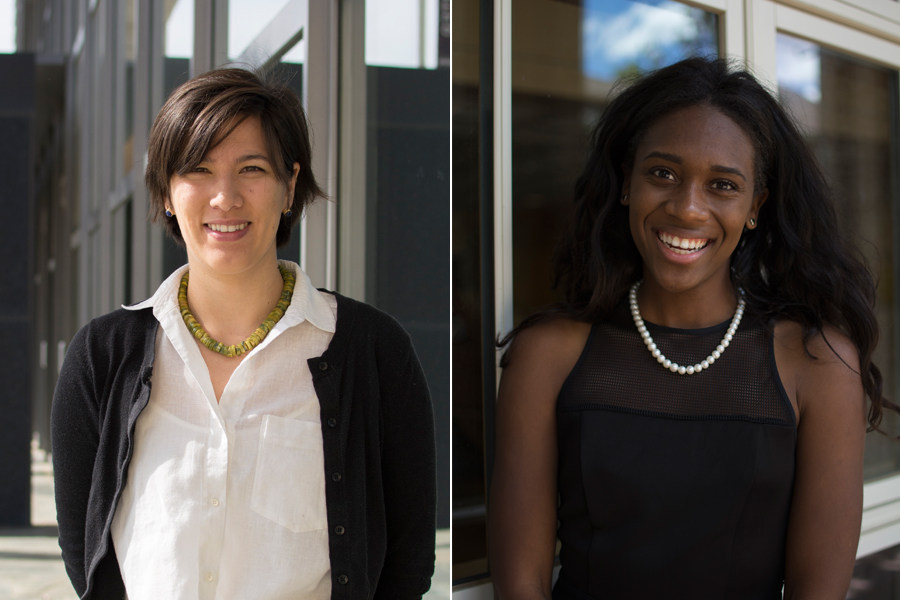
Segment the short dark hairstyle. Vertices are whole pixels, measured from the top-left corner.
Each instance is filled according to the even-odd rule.
[[[186,174],[197,166],[212,149],[246,118],[258,116],[277,178],[286,185],[291,181],[294,162],[299,163],[300,167],[291,207],[292,215],[281,220],[276,235],[277,247],[289,242],[292,228],[306,207],[317,198],[326,196],[317,183],[311,169],[311,148],[308,124],[301,102],[296,93],[283,83],[275,81],[272,76],[264,76],[244,69],[226,68],[214,70],[198,75],[174,90],[158,114],[150,131],[145,183],[150,195],[150,219],[155,222],[161,220],[168,234],[181,246],[185,244],[176,219],[164,217],[166,200],[170,197],[170,181],[172,176]]]

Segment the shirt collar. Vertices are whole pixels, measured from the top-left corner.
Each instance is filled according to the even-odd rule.
[[[296,280],[291,303],[279,324],[286,328],[300,323],[305,320],[321,330],[331,333],[335,333],[335,315],[322,293],[313,286],[309,278],[295,262],[279,260],[279,264],[294,273]],[[182,276],[188,269],[188,265],[184,265],[171,274],[149,299],[130,306],[122,306],[128,310],[140,310],[152,307],[154,316],[161,321],[162,315],[170,310],[178,311],[177,293]]]

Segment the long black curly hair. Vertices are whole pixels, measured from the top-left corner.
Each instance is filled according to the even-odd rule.
[[[732,119],[745,130],[755,145],[755,192],[768,188],[769,194],[759,213],[757,228],[745,231],[731,259],[731,283],[744,289],[747,311],[772,327],[778,320],[789,319],[802,325],[805,343],[828,323],[846,334],[858,348],[862,385],[871,402],[868,414],[869,431],[878,429],[885,409],[900,412],[900,408],[884,397],[882,375],[871,359],[880,334],[874,308],[876,284],[860,251],[839,231],[834,194],[797,126],[775,98],[750,74],[724,59],[693,57],[616,86],[620,91],[603,114],[592,135],[585,167],[575,186],[575,206],[553,257],[554,287],[563,291],[563,300],[530,316],[498,343],[502,348],[521,330],[543,320],[563,315],[586,322],[600,322],[622,299],[631,285],[642,277],[642,259],[630,234],[628,208],[620,203],[626,168],[631,168],[636,147],[648,129],[662,117],[684,107],[703,105],[713,107]]]

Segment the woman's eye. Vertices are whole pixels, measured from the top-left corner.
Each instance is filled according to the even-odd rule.
[[[667,169],[663,168],[656,168],[650,171],[652,175],[666,179],[674,180],[674,174]]]
[[[261,167],[253,165],[248,165],[243,168],[243,171],[248,172],[246,171],[253,172],[262,172],[263,170]]]
[[[729,181],[725,180],[721,180],[714,183],[714,187],[717,189],[727,191],[734,191],[738,189],[736,185]]]

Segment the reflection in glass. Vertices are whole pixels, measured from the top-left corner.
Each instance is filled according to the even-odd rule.
[[[228,48],[227,53],[230,60],[237,59],[251,44],[270,22],[291,0],[228,0]]]
[[[821,47],[810,42],[779,33],[777,43],[779,97],[799,122],[839,200],[839,218],[847,234],[858,244],[878,282],[876,309],[880,325],[881,337],[873,359],[884,375],[884,394],[897,401],[896,303],[894,292],[894,260],[893,207],[898,200],[891,189],[891,166],[896,165],[897,157],[892,155],[891,116],[898,108],[890,90],[897,88],[897,73],[892,71]],[[885,436],[871,432],[867,438],[864,475],[867,481],[900,470],[900,446]],[[892,413],[886,413],[882,428],[891,435],[900,434],[900,420]]]
[[[365,0],[366,10],[365,45],[365,61],[367,65],[412,68],[437,68],[440,23],[439,0]]]
[[[452,133],[453,137],[452,322],[452,399],[453,495],[452,500],[453,526],[453,580],[458,581],[487,572],[485,513],[485,440],[482,392],[482,334],[480,248],[479,157],[479,4],[477,0],[454,0],[452,13],[453,29]]]
[[[667,65],[691,55],[718,55],[718,16],[672,1],[586,0],[582,2],[563,2],[548,0],[517,0],[512,15],[513,103],[512,107],[514,319],[516,323],[541,306],[554,301],[550,262],[565,217],[572,204],[572,190],[583,165],[588,135],[606,105],[609,92],[618,78]]]
[[[194,0],[165,0],[164,9],[165,29],[164,77],[164,95],[166,96],[179,85],[188,80],[190,71],[190,59],[193,55],[194,35]]]
[[[163,71],[163,87],[165,99],[178,86],[188,81],[190,74],[190,63],[193,56],[195,0],[165,0],[164,8],[165,32]],[[185,249],[166,235],[163,244],[163,273],[166,277],[188,261]]]
[[[896,546],[868,556],[856,561],[848,592],[846,596],[846,600],[892,600],[900,596],[900,546]]]
[[[134,71],[135,49],[136,42],[134,32],[135,0],[122,0],[125,16],[125,29],[123,39],[124,67],[124,131],[121,136],[122,148],[122,175],[127,175],[131,170],[133,165],[134,119],[133,111],[134,105]]]

